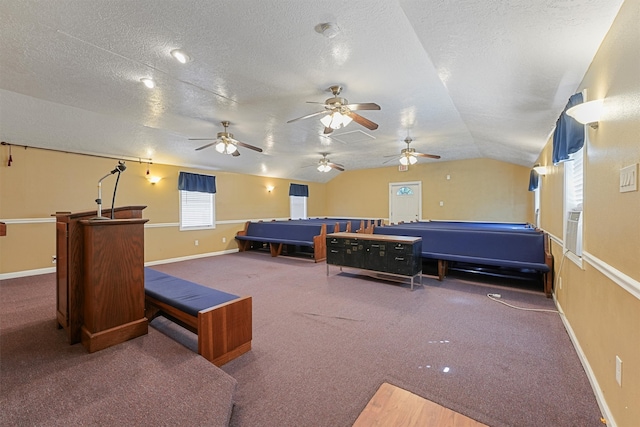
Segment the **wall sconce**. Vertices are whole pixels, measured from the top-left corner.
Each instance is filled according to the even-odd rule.
[[[547,174],[547,170],[546,166],[542,166],[538,164],[534,165],[533,169],[538,175],[543,176]]]
[[[151,162],[150,161],[147,165],[147,168],[145,176],[149,183],[154,184],[158,183],[162,178],[158,176],[151,175],[150,172],[150,166]]]
[[[603,104],[603,99],[581,103],[567,110],[566,114],[573,118],[580,123],[588,125],[594,129],[598,129],[598,124],[602,112]]]
[[[271,193],[274,189],[274,187],[272,186],[267,186],[266,188],[268,193]]]

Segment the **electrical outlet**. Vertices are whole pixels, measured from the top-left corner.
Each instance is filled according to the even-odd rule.
[[[440,206],[444,206],[444,202],[442,201],[440,201],[439,204]]]
[[[222,243],[226,243],[226,237],[222,237]]]
[[[197,240],[194,241],[195,246],[198,246],[199,245],[199,241]]]
[[[616,355],[616,380],[619,386],[621,386],[622,380],[622,361],[619,356]]]
[[[52,263],[55,264],[56,264],[57,260],[57,258],[54,254],[52,257]]]

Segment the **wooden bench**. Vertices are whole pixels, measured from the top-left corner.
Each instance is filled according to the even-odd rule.
[[[541,274],[545,295],[551,298],[553,275],[553,257],[550,253],[547,234],[535,229],[511,231],[480,229],[447,228],[436,228],[399,225],[374,228],[374,234],[422,237],[422,258],[437,260],[439,281],[443,279],[447,272],[449,262],[456,262],[536,271]]]
[[[258,244],[260,248],[264,243],[269,244],[271,256],[276,257],[282,253],[283,247],[288,246],[297,247],[295,246],[306,247],[313,249],[313,258],[316,263],[326,259],[326,230],[327,226],[325,223],[305,224],[296,223],[296,221],[270,222],[255,222],[247,221],[243,230],[237,232],[235,238],[238,244],[240,252],[255,248]]]
[[[145,314],[149,322],[158,316],[163,316],[196,334],[198,338],[198,353],[215,365],[220,366],[251,350],[252,330],[252,300],[251,296],[241,297],[171,276],[149,268],[145,268]]]

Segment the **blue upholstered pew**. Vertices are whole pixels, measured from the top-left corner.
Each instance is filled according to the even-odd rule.
[[[257,247],[262,247],[262,244],[269,244],[271,256],[275,257],[281,254],[284,246],[301,247],[311,248],[313,251],[313,259],[317,262],[322,261],[326,259],[326,233],[327,225],[321,222],[305,224],[296,223],[296,221],[288,221],[254,222],[248,221],[243,230],[237,232],[235,238],[238,244],[239,250],[241,252]]]
[[[145,315],[149,321],[158,316],[164,316],[198,335],[198,353],[216,365],[220,366],[250,350],[252,337],[252,300],[250,296],[242,297],[184,280],[149,268],[145,268]]]
[[[390,227],[398,226],[401,227],[417,227],[428,228],[451,229],[475,230],[494,231],[532,232],[538,231],[532,224],[526,223],[491,222],[457,221],[442,221],[432,220],[430,221],[424,221],[408,222],[395,225],[390,225]]]
[[[374,234],[413,236],[422,238],[422,258],[438,260],[438,278],[442,281],[448,269],[448,262],[460,262],[518,269],[527,269],[537,271],[542,275],[545,295],[551,296],[553,270],[553,258],[549,251],[548,244],[548,236],[540,230],[526,231],[499,230],[493,229],[435,228],[398,225],[396,226],[375,227]]]

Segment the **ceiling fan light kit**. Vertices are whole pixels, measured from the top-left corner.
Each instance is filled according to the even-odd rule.
[[[221,141],[216,144],[215,148],[219,153],[226,154],[233,154],[236,150],[237,152],[237,147],[233,144],[228,142],[222,141]]]
[[[346,126],[353,120],[350,116],[341,114],[338,110],[328,115],[326,115],[320,120],[322,124],[326,127],[336,130]]]

